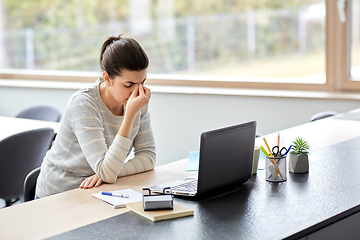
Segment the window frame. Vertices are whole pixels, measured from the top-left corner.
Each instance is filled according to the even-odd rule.
[[[350,14],[351,8],[351,0],[347,0],[346,3],[345,16],[346,14],[346,22],[342,24],[338,22],[338,29],[339,33],[338,39],[337,56],[339,57],[338,68],[339,86],[338,87],[339,91],[360,91],[360,81],[355,81],[354,82],[355,78],[351,78],[350,72],[351,68],[351,48],[350,44],[351,40],[351,25],[350,21],[351,13]]]
[[[340,22],[338,13],[336,0],[325,0],[326,6],[326,41],[325,45],[326,63],[326,83],[322,84],[292,83],[261,82],[241,81],[240,77],[237,82],[235,77],[220,76],[210,79],[210,77],[204,76],[156,74],[148,74],[147,85],[154,85],[202,87],[227,88],[267,89],[292,90],[323,91],[338,92],[355,91],[360,90],[360,82],[351,81],[349,73],[350,65],[349,38],[349,0],[346,1],[346,7],[345,12],[347,21],[343,23]],[[0,79],[35,80],[60,81],[69,82],[92,82],[101,74],[92,72],[41,71],[37,70],[0,69]]]

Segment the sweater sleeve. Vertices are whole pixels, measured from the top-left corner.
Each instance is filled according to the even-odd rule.
[[[146,171],[152,170],[155,165],[156,157],[155,144],[150,122],[150,114],[148,110],[148,105],[141,110],[140,126],[139,131],[135,137],[133,141],[134,151],[135,156],[124,164],[120,172],[119,177],[130,175]]]
[[[115,138],[110,146],[106,144],[103,124],[104,124],[96,104],[85,96],[77,96],[73,101],[71,105],[71,116],[72,126],[82,152],[88,163],[95,173],[105,182],[111,183],[115,182],[122,167],[133,141],[116,134]]]

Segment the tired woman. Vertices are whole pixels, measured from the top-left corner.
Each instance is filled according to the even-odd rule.
[[[144,86],[147,76],[147,69],[149,62],[147,55],[138,42],[131,38],[110,37],[102,45],[100,56],[100,66],[103,74],[93,85],[78,91],[70,98],[65,109],[57,136],[52,147],[48,152],[43,161],[40,174],[37,181],[36,192],[36,199],[76,188],[91,188],[95,186],[99,186],[102,182],[113,183],[120,177],[147,171],[154,168],[156,158],[154,138],[150,124],[150,115],[148,111],[148,105],[151,95],[150,90]],[[133,149],[134,157],[125,161],[127,157]]]

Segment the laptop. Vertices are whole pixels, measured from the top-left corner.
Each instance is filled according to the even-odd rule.
[[[256,121],[252,121],[211,131],[201,133],[200,146],[199,167],[197,175],[158,185],[150,188],[153,193],[162,193],[165,187],[171,187],[173,195],[190,196],[203,195],[219,189],[244,183],[252,176],[252,169],[256,129]]]

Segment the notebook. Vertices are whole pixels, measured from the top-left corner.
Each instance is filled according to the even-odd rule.
[[[256,121],[251,121],[245,123],[201,133],[200,144],[200,153],[198,174],[193,176],[154,186],[150,188],[152,192],[161,193],[165,187],[171,187],[173,195],[192,196],[199,195],[233,185],[245,183],[252,175],[252,169],[256,129]]]
[[[148,211],[144,211],[143,207],[142,202],[136,202],[134,203],[130,203],[126,205],[127,208],[140,215],[154,222],[157,221],[172,219],[182,217],[194,215],[194,211],[178,204],[174,203],[173,207],[175,208],[172,210],[168,210]]]
[[[126,194],[130,197],[126,198],[112,196],[104,195],[101,192],[92,194],[92,196],[109,205],[113,207],[114,208],[119,208],[124,207],[129,203],[137,202],[142,201],[142,194],[135,191],[136,190],[130,189],[122,189],[124,190],[112,191],[112,193],[125,194]]]

